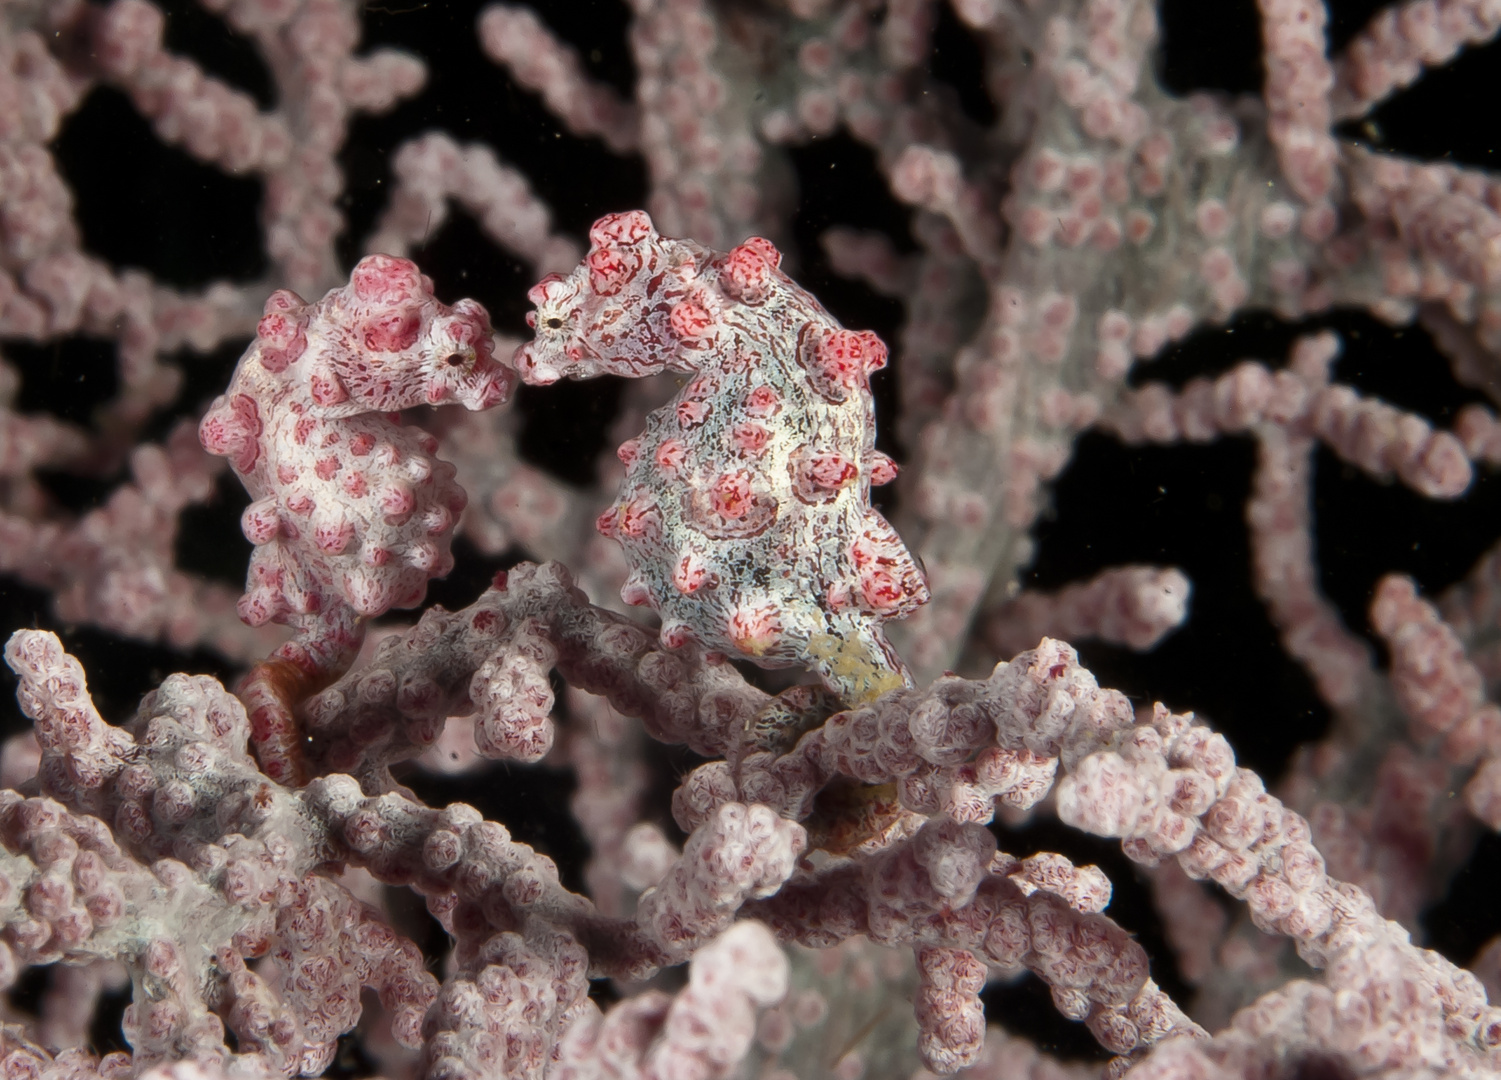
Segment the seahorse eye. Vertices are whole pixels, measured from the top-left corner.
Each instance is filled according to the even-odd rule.
[[[465,365],[469,358],[463,353],[456,352],[450,354],[445,358],[444,363],[450,367],[460,367]]]
[[[546,327],[550,329],[561,329],[563,325],[563,321],[560,317],[554,316],[545,320]]]

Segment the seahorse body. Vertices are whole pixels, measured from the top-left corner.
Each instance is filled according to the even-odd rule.
[[[587,259],[566,278],[552,275],[532,289],[534,338],[512,360],[526,381],[541,384],[608,373],[639,377],[669,369],[691,375],[673,402],[649,415],[646,431],[618,450],[627,471],[619,498],[598,520],[599,530],[622,543],[632,570],[621,594],[628,603],[651,605],[662,617],[662,639],[674,647],[693,638],[705,647],[768,666],[811,662],[845,697],[865,697],[900,681],[905,671],[880,630],[885,619],[905,617],[928,598],[927,584],[898,535],[869,502],[870,487],[895,478],[895,463],[874,448],[875,422],[868,375],[886,364],[886,348],[873,333],[846,330],[779,269],[780,255],[770,242],[754,237],[727,254],[659,235],[640,211],[607,216],[594,225]]]
[[[199,426],[204,448],[227,458],[253,499],[242,516],[242,530],[255,547],[238,613],[252,626],[274,621],[293,625],[297,636],[252,675],[243,688],[264,767],[296,771],[282,759],[294,751],[290,710],[303,693],[345,666],[361,640],[365,618],[422,602],[428,580],[450,570],[452,529],[467,500],[450,464],[436,458],[437,441],[425,431],[397,423],[397,410],[422,405],[461,404],[471,409],[484,409],[506,400],[516,377],[493,358],[488,315],[475,301],[462,300],[450,308],[434,298],[431,282],[409,260],[374,254],[356,265],[349,284],[310,304],[284,290],[269,298],[255,340],[239,362],[227,391],[215,400]]]

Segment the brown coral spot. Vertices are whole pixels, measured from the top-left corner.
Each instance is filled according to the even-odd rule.
[[[816,798],[812,815],[803,823],[808,831],[810,848],[823,850],[835,855],[849,855],[867,845],[876,850],[913,832],[923,819],[901,805],[896,784],[866,785],[852,779],[840,777],[823,789]]]

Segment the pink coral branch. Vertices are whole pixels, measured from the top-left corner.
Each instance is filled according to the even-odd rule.
[[[589,81],[583,73],[576,52],[557,40],[530,9],[498,4],[485,9],[478,22],[479,41],[492,60],[508,68],[520,84],[541,94],[550,109],[578,135],[598,135],[616,152],[626,152],[637,148],[639,123],[633,105],[620,100],[611,89]]]
[[[1425,69],[1445,63],[1467,45],[1485,43],[1501,29],[1501,11],[1485,0],[1409,0],[1386,7],[1349,43],[1335,63],[1334,111],[1338,119],[1363,115],[1392,94],[1416,81]]]
[[[1481,763],[1464,789],[1464,802],[1471,812],[1493,829],[1501,828],[1501,713],[1501,707],[1485,699],[1482,676],[1466,658],[1454,631],[1441,621],[1435,608],[1419,598],[1409,579],[1387,577],[1379,584],[1371,611],[1373,627],[1387,643],[1392,655],[1392,683],[1397,699],[1413,723],[1420,741],[1441,738],[1443,758],[1461,767]]]
[[[526,258],[542,273],[565,270],[578,260],[577,245],[553,231],[550,210],[532,191],[524,176],[500,162],[489,148],[482,145],[461,146],[450,138],[436,131],[404,145],[397,152],[392,166],[398,182],[387,209],[365,247],[369,252],[403,255],[438,232],[448,216],[447,200],[451,198],[479,220],[487,235],[503,247]]]
[[[1142,651],[1150,649],[1185,621],[1191,585],[1180,570],[1130,565],[1105,571],[1089,581],[1071,585],[1051,595],[1027,591],[987,615],[986,639],[998,654],[1016,653],[1046,636],[1074,641],[1092,638]]]
[[[588,604],[564,567],[520,564],[462,613],[432,611],[413,629],[384,643],[371,665],[353,672],[305,705],[313,744],[307,753],[313,771],[338,770],[360,775],[422,752],[436,738],[442,718],[476,709],[476,726],[494,733],[476,740],[501,756],[515,746],[552,743],[552,693],[544,675],[554,666],[575,686],[607,698],[617,709],[643,720],[648,733],[664,741],[685,742],[704,754],[721,754],[738,744],[743,729],[771,699],[749,685],[722,659],[659,646],[643,628],[619,615]],[[516,694],[523,677],[534,694]],[[508,682],[494,677],[506,671]]]
[[[672,998],[653,990],[615,1005],[602,1016],[595,1013],[574,1026],[560,1048],[560,1067],[568,1076],[613,1076],[628,1080],[684,1075],[712,1078],[731,1077],[751,1047],[757,1010],[777,1003],[787,992],[788,962],[772,936],[759,923],[742,920],[697,952],[689,965],[688,986]]]

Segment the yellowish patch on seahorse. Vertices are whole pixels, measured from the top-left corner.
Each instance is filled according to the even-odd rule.
[[[817,634],[809,640],[808,653],[817,663],[818,668],[837,685],[849,706],[864,704],[874,700],[886,692],[903,687],[907,683],[901,674],[875,662],[870,653],[860,642],[844,639],[832,634]]]

